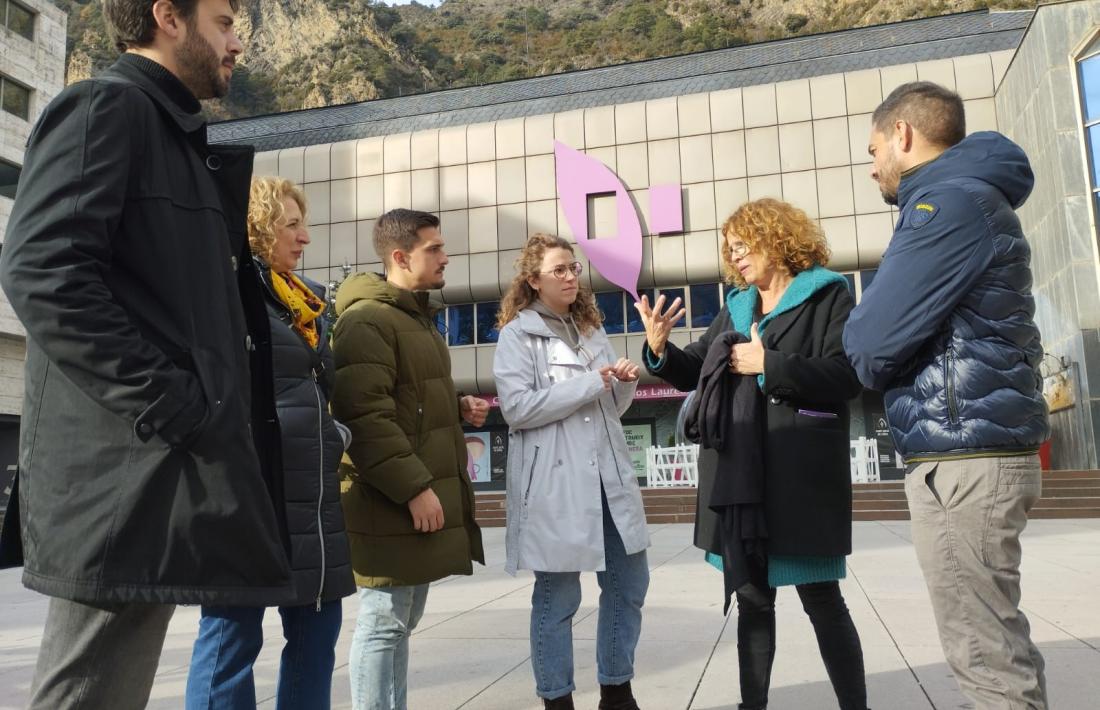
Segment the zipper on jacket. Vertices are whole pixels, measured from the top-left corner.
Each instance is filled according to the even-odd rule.
[[[949,422],[954,425],[959,423],[959,417],[955,395],[954,372],[954,364],[953,351],[948,347],[945,356],[945,391],[948,409]]]
[[[540,447],[536,444],[533,460],[530,469],[529,476],[524,495],[523,503],[525,509],[527,506],[529,497],[533,481],[536,466],[539,455]]]
[[[419,451],[422,445],[422,435],[423,413],[423,403],[417,403],[417,418],[415,434],[416,434],[416,451]]]
[[[314,367],[311,371],[313,377],[318,416],[319,458],[319,487],[316,512],[321,556],[321,565],[319,585],[316,598],[316,611],[321,612],[323,594],[325,585],[326,565],[325,539],[322,524],[322,508],[324,492],[325,476],[323,413],[323,407],[317,371]]]

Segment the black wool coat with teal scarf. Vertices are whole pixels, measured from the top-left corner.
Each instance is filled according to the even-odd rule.
[[[843,349],[842,334],[853,302],[844,277],[819,266],[797,274],[774,310],[761,320],[758,327],[765,349],[765,375],[759,378],[765,398],[766,432],[764,436],[765,508],[769,534],[768,551],[770,556],[837,556],[851,553],[851,497],[848,401],[860,394],[861,387]],[[749,335],[759,295],[755,286],[729,292],[725,307],[700,339],[682,349],[669,342],[659,363],[646,346],[644,359],[649,371],[682,391],[694,391],[707,350],[718,335],[731,329]],[[699,466],[716,466],[716,457],[703,452]],[[807,415],[803,412],[825,413],[836,417]]]

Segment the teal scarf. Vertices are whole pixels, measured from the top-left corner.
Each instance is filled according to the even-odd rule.
[[[809,269],[798,273],[786,289],[776,307],[757,324],[759,333],[762,338],[768,324],[776,317],[797,307],[806,301],[815,293],[834,283],[841,283],[847,286],[847,279],[841,274],[831,271],[820,265],[815,265]],[[739,290],[732,290],[727,293],[726,304],[734,329],[747,338],[751,337],[751,326],[754,320],[759,294],[757,287],[749,286]],[[757,376],[760,389],[764,388],[764,374]]]

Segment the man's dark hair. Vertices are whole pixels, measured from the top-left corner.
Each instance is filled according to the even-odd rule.
[[[102,0],[103,14],[108,32],[118,51],[123,52],[132,47],[147,47],[153,42],[156,27],[156,22],[153,15],[153,6],[157,0]],[[201,0],[170,0],[185,21],[190,21],[193,17],[197,6]],[[239,11],[240,0],[229,0],[233,12]]]
[[[375,252],[388,267],[391,252],[395,249],[407,252],[412,251],[420,240],[419,230],[424,228],[439,227],[440,221],[438,217],[430,213],[398,208],[385,213],[377,220],[373,232],[373,244]]]
[[[958,94],[935,83],[921,81],[903,84],[894,90],[876,109],[872,115],[872,122],[875,130],[888,135],[892,132],[894,123],[899,120],[905,121],[931,142],[945,148],[953,146],[961,141],[966,135],[964,103]]]

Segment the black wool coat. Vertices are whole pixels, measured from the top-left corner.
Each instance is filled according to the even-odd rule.
[[[766,430],[763,448],[765,471],[765,508],[769,555],[845,556],[851,552],[851,494],[848,402],[861,392],[861,387],[845,355],[842,344],[843,328],[854,303],[845,285],[833,283],[818,290],[796,307],[773,317],[762,335],[765,351]],[[725,307],[699,340],[682,349],[669,342],[660,369],[650,371],[682,391],[695,390],[709,345],[720,334],[733,329],[729,311]],[[705,469],[718,467],[716,452],[702,448],[699,463],[701,480]],[[835,419],[803,414],[799,410],[837,414]],[[646,346],[643,358],[649,366],[655,359]]]
[[[288,308],[279,300],[271,286],[272,271],[257,259],[256,264],[264,284],[271,331],[275,394],[281,438],[284,489],[283,506],[290,543],[290,562],[295,584],[295,598],[290,604],[303,605],[335,600],[354,593],[355,587],[350,560],[349,545],[341,503],[339,467],[343,453],[343,440],[328,409],[335,375],[332,351],[326,334],[327,322],[323,316],[314,321],[321,336],[316,349],[292,328],[292,316]],[[324,301],[325,290],[320,285],[305,281],[318,297]]]
[[[275,504],[282,492],[267,313],[246,238],[246,215],[253,156],[251,147],[208,146],[199,103],[173,75],[152,60],[126,53],[103,76],[67,87],[46,109],[32,132],[0,263],[0,283],[28,334],[18,470],[26,586],[42,593],[82,602],[140,602],[272,606],[293,599],[285,530]]]

